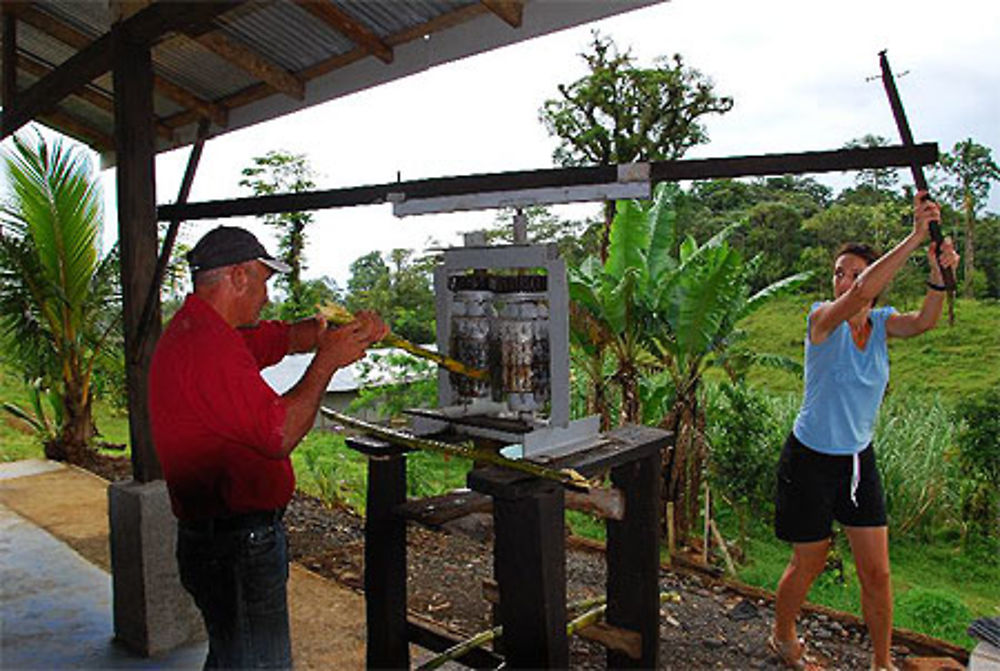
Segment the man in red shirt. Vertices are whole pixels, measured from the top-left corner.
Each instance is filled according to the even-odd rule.
[[[273,258],[252,234],[241,228],[220,226],[206,234],[188,254],[195,287],[158,341],[150,369],[150,409],[154,441],[178,523],[177,557],[182,581],[202,613],[210,640],[206,668],[289,668],[291,663],[286,587],[288,573],[287,540],[281,517],[295,487],[289,454],[311,428],[329,380],[337,369],[361,358],[367,347],[385,337],[389,328],[373,313],[360,313],[353,323],[330,330],[321,316],[292,323],[258,320],[268,300],[266,281],[275,272],[288,272],[289,266]],[[316,350],[315,356],[299,383],[280,396],[261,379],[260,370],[281,360],[287,354]]]

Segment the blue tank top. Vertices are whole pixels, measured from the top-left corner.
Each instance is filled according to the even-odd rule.
[[[793,430],[799,441],[816,451],[828,454],[847,455],[859,453],[871,442],[876,418],[888,382],[889,364],[885,321],[895,311],[891,306],[874,309],[868,314],[873,328],[864,349],[859,349],[854,342],[847,322],[840,323],[823,342],[817,345],[811,342],[808,327],[812,315],[820,303],[814,303],[810,310],[805,341],[805,373],[804,396]]]

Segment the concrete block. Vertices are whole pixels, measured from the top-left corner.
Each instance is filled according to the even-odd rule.
[[[161,480],[144,483],[129,480],[113,483],[108,490],[113,598],[114,631],[116,640],[134,652],[147,656],[153,656],[206,637],[201,617],[192,599],[180,583],[175,555],[177,522],[171,510],[165,482]]]
[[[997,647],[986,641],[980,641],[973,650],[971,654],[968,667],[969,671],[1000,671],[1000,648]]]

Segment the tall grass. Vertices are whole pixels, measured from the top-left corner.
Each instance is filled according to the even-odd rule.
[[[887,512],[894,535],[928,541],[934,532],[959,525],[961,516],[959,508],[960,477],[954,465],[954,428],[948,411],[938,396],[925,397],[915,392],[902,393],[894,391],[885,399],[876,428],[876,452],[886,496]]]

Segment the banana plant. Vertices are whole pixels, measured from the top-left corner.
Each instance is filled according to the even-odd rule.
[[[730,247],[726,239],[744,222],[732,224],[701,245],[690,236],[680,239],[677,228],[677,204],[683,193],[676,185],[660,184],[651,202],[618,201],[607,260],[603,264],[592,257],[569,273],[570,298],[574,301],[571,324],[575,344],[582,346],[585,358],[607,350],[613,361],[610,374],[595,362],[584,368],[596,383],[614,382],[621,391],[621,422],[637,422],[659,416],[661,425],[675,433],[675,448],[664,461],[665,498],[677,503],[679,537],[685,538],[694,514],[707,447],[704,436],[704,411],[699,404],[699,390],[704,370],[713,365],[733,368],[734,360],[747,353],[737,347],[742,335],[736,323],[769,299],[802,283],[809,275],[801,274],[784,279],[750,296],[749,283],[755,260],[745,261],[737,249]],[[642,400],[664,404],[659,412],[642,409]]]
[[[668,189],[661,186],[651,207],[637,201],[618,201],[616,216],[611,231],[607,258],[603,263],[590,256],[580,266],[569,270],[569,291],[573,306],[571,310],[571,337],[578,351],[582,351],[583,369],[591,379],[596,397],[603,398],[603,391],[610,382],[618,386],[621,398],[619,422],[641,422],[640,383],[643,371],[655,362],[646,346],[646,334],[654,320],[658,292],[656,279],[674,266],[673,260],[663,251],[672,248],[676,225],[674,209],[669,206]],[[604,357],[609,354],[613,364],[611,373],[605,371]],[[608,424],[606,411],[603,424]]]
[[[777,295],[798,287],[808,279],[809,273],[801,273],[780,280],[752,295],[748,291],[757,259],[745,261],[738,250],[729,246],[727,239],[741,223],[725,228],[701,246],[689,236],[679,245],[677,263],[657,278],[661,291],[656,301],[657,326],[649,335],[649,343],[657,359],[658,367],[669,375],[672,386],[671,403],[659,425],[675,433],[675,445],[664,464],[665,500],[675,502],[677,538],[686,539],[698,510],[698,495],[708,453],[708,445],[705,436],[705,414],[700,395],[702,379],[707,368],[718,365],[735,377],[752,361],[787,367],[791,362],[773,356],[750,352],[739,346],[744,334],[737,326],[739,321]]]

